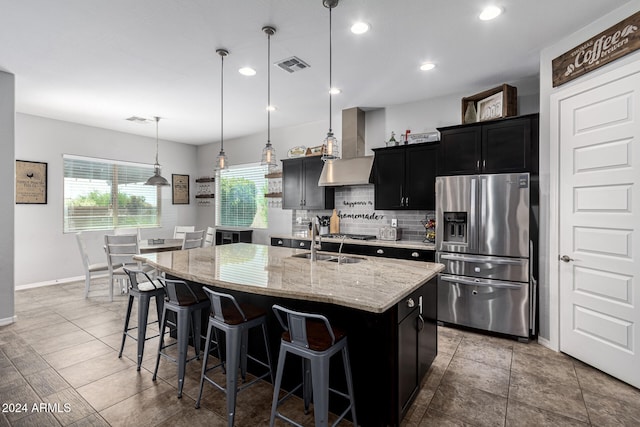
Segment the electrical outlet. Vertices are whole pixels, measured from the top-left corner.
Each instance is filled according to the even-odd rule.
[[[391,221],[391,226],[393,227],[397,227],[397,220],[396,218],[392,218]]]
[[[302,224],[302,217],[297,217],[296,219],[296,223],[298,224]]]

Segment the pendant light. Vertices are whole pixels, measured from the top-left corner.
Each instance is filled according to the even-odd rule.
[[[154,175],[148,179],[145,183],[145,185],[162,186],[169,186],[170,184],[165,178],[161,176],[161,167],[158,161],[158,124],[161,117],[154,117],[156,124],[156,155],[154,167]]]
[[[220,97],[221,103],[221,117],[220,130],[221,134],[220,138],[221,148],[219,153],[216,159],[216,165],[215,169],[219,170],[228,169],[228,164],[227,157],[224,151],[224,141],[223,139],[224,135],[223,131],[224,115],[224,98],[223,94],[224,84],[224,58],[229,54],[228,50],[224,49],[217,49],[216,52],[221,58],[221,93]]]
[[[332,9],[338,5],[339,0],[323,0],[323,5],[329,9],[329,129],[326,137],[324,141],[324,148],[322,156],[322,161],[330,161],[339,158],[339,149],[337,143],[338,142],[332,131],[332,54],[332,26],[331,15]]]
[[[267,142],[262,152],[261,165],[266,166],[270,169],[277,167],[276,154],[270,139],[270,114],[272,108],[270,100],[270,71],[271,67],[270,54],[270,38],[277,30],[271,26],[266,26],[261,29],[267,35],[268,41],[268,63],[267,74],[268,82],[267,99],[268,97],[267,112],[268,125],[267,132]]]

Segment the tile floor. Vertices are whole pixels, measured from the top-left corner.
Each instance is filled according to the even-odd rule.
[[[200,367],[196,361],[188,365],[183,399],[176,398],[176,365],[161,361],[158,382],[151,381],[157,340],[148,341],[141,373],[136,372],[134,340],[127,341],[123,358],[117,358],[127,298],[119,295],[113,303],[108,302],[106,281],[99,278],[88,299],[83,299],[83,283],[78,282],[16,292],[17,323],[0,328],[0,426],[123,426],[226,426],[222,394],[211,387],[206,388],[201,409],[194,409],[194,400],[197,396]],[[403,422],[403,426],[640,426],[640,391],[616,380],[565,355],[553,352],[535,343],[525,344],[449,328],[439,327],[439,354],[423,383],[421,391]],[[272,393],[270,384],[260,383],[239,394],[236,426],[246,427],[268,425]],[[282,411],[307,425],[313,425],[312,415],[303,415],[301,401],[290,399]]]

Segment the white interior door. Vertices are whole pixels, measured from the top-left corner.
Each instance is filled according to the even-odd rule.
[[[559,97],[559,254],[565,260],[559,259],[560,334],[560,350],[636,387],[640,386],[640,232],[640,71],[639,61],[566,90],[566,97]]]

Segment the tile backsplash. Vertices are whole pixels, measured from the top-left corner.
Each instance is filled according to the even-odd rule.
[[[429,215],[435,215],[434,211],[406,211],[374,210],[374,186],[372,185],[337,187],[335,191],[335,208],[340,218],[340,232],[352,234],[369,234],[379,236],[380,227],[391,225],[391,218],[397,218],[398,228],[402,229],[402,240],[422,241],[425,237],[425,229],[421,222]],[[292,229],[295,234],[306,234],[309,220],[315,216],[332,215],[332,210],[295,210],[292,217]]]

